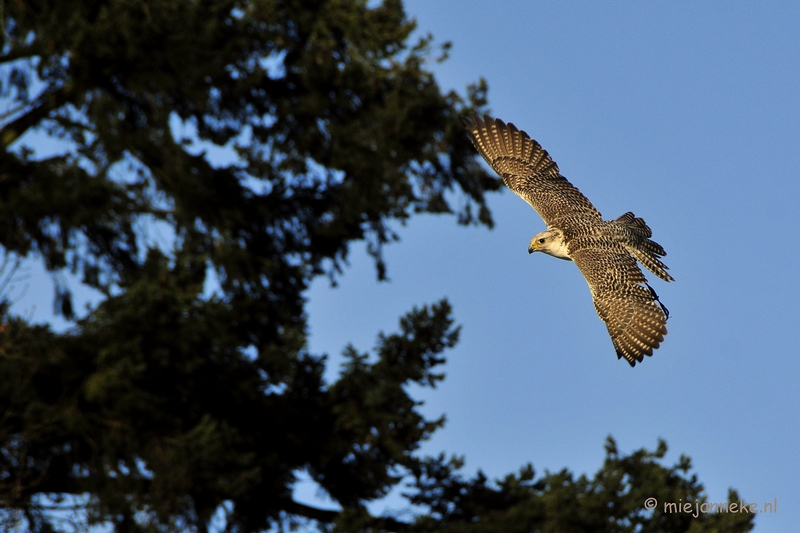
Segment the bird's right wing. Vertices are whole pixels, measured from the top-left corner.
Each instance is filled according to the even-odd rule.
[[[533,139],[510,123],[506,124],[501,119],[492,119],[486,114],[482,119],[476,114],[464,119],[467,130],[476,149],[493,169],[498,173],[509,188],[535,209],[549,227],[561,225],[573,217],[601,219],[601,215],[584,195],[565,178],[561,176],[558,167],[546,151]]]
[[[595,238],[586,238],[572,243],[570,255],[589,285],[596,311],[607,327],[618,357],[624,357],[632,367],[636,361],[641,362],[644,355],[652,355],[654,349],[658,347],[667,333],[666,325],[668,317],[656,294],[649,286],[635,259],[620,244]]]

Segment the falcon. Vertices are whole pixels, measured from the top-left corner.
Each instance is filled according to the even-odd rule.
[[[528,253],[540,252],[575,263],[588,283],[596,311],[606,325],[618,357],[625,358],[632,367],[659,346],[667,332],[666,325],[669,313],[645,278],[636,261],[665,281],[674,281],[660,258],[667,255],[662,246],[651,240],[652,232],[644,220],[629,212],[613,220],[605,220],[588,199],[560,173],[558,166],[538,143],[511,123],[476,114],[463,120],[476,149],[510,189],[529,204],[542,217],[548,229],[534,236],[529,243]]]

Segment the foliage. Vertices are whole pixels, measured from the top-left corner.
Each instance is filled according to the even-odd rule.
[[[590,479],[583,475],[577,478],[566,469],[553,473],[547,472],[537,479],[532,464],[493,483],[481,472],[471,479],[465,479],[456,472],[463,465],[460,459],[429,458],[414,469],[415,478],[414,491],[408,495],[411,502],[428,508],[428,514],[417,519],[411,530],[416,532],[437,531],[468,533],[501,532],[547,532],[576,533],[605,531],[617,533],[728,532],[744,533],[752,529],[754,516],[750,513],[701,513],[695,511],[694,504],[708,501],[695,475],[690,475],[691,464],[688,457],[682,455],[676,465],[668,466],[660,465],[667,451],[666,442],[659,441],[656,451],[638,450],[626,456],[620,453],[614,440],[610,436],[606,443],[606,458],[602,468]],[[691,512],[676,512],[664,503],[692,502]],[[644,502],[653,497],[657,502],[653,509],[647,510]],[[731,489],[728,502],[739,502],[739,495]]]
[[[142,527],[205,528],[214,514],[225,509],[228,528],[248,531],[266,527],[284,513],[329,518],[324,512],[299,505],[290,498],[297,473],[305,470],[344,506],[380,497],[398,481],[396,471],[413,463],[412,451],[443,421],[424,419],[405,389],[411,381],[432,386],[442,377],[433,371],[458,336],[446,301],[411,311],[401,322],[400,333],[380,336],[373,359],[348,347],[346,365],[336,383],[324,382],[325,357],[308,353],[304,293],[313,277],[326,273],[335,281],[353,241],[366,240],[380,279],[386,278],[381,248],[395,237],[390,225],[417,212],[457,213],[459,222],[492,225],[483,194],[499,186],[476,164],[459,117],[486,104],[483,82],[469,89],[468,105],[455,92],[443,93],[426,66],[434,51],[429,36],[409,47],[413,25],[397,0],[370,6],[364,1],[99,0],[13,1],[5,3],[1,95],[8,106],[0,137],[0,239],[7,254],[40,257],[57,281],[56,307],[68,318],[75,317],[64,269],[104,294],[104,300],[64,335],[6,316],[1,365],[3,505],[24,512],[32,530],[46,530],[48,506],[74,503],[88,494],[86,523],[111,522],[122,532]],[[40,157],[35,149],[48,137],[59,141],[60,153]]]

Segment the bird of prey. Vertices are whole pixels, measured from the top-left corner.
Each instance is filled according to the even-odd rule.
[[[674,281],[659,258],[667,254],[660,245],[650,239],[652,232],[643,219],[629,212],[615,219],[605,221],[588,199],[561,174],[557,165],[538,143],[512,124],[485,115],[482,119],[476,114],[463,120],[474,146],[510,189],[537,211],[547,225],[547,230],[533,236],[528,249],[529,253],[540,251],[555,257],[573,261],[584,276],[589,286],[597,314],[605,322],[618,357],[624,358],[632,367],[659,346],[667,332],[668,311],[648,283],[636,261],[665,281]]]

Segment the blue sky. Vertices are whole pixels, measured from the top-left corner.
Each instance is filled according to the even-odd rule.
[[[591,475],[602,466],[604,438],[612,434],[625,453],[666,439],[670,464],[686,453],[712,501],[724,501],[731,486],[749,503],[778,502],[778,512],[757,517],[756,531],[791,531],[800,521],[800,360],[794,334],[800,325],[800,252],[794,239],[800,223],[800,4],[725,2],[500,2],[407,0],[407,12],[418,21],[420,35],[431,31],[437,42],[453,41],[450,60],[431,66],[443,88],[460,91],[483,75],[488,82],[491,113],[522,128],[546,148],[564,173],[608,219],[630,210],[645,219],[668,254],[665,260],[677,282],[668,284],[647,276],[671,313],[666,340],[653,356],[634,368],[617,359],[604,325],[595,314],[587,286],[574,264],[526,251],[529,238],[546,226],[530,207],[507,190],[488,199],[497,225],[492,229],[459,227],[453,217],[417,216],[398,231],[402,240],[386,248],[389,283],[377,283],[375,270],[362,244],[356,244],[338,288],[319,278],[309,292],[310,350],[331,355],[330,379],[335,379],[338,355],[348,342],[363,352],[373,348],[378,331],[395,332],[399,316],[416,306],[448,297],[462,331],[459,346],[447,353],[446,380],[436,389],[415,390],[428,417],[447,416],[447,425],[422,447],[421,453],[464,454],[469,475],[479,468],[497,478],[531,461],[538,472],[564,468]],[[32,286],[13,308],[42,321],[52,309],[52,293],[34,266],[30,267]],[[314,502],[314,487],[309,483],[299,485],[298,498]],[[372,507],[398,510],[403,502],[396,495]]]

